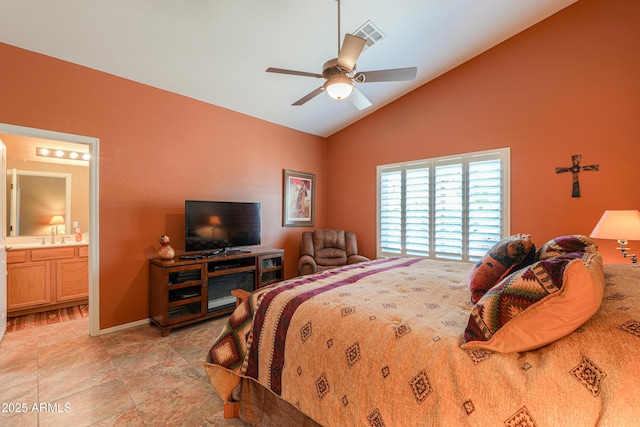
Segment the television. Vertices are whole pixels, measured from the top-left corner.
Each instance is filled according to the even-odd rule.
[[[260,204],[253,202],[234,202],[185,200],[185,248],[186,252],[200,251],[204,254],[211,253],[230,252],[232,248],[260,245]]]

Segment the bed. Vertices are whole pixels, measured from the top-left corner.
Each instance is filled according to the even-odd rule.
[[[514,283],[531,264],[498,278],[503,287],[493,286],[477,303],[470,300],[470,274],[481,264],[402,257],[380,259],[285,281],[259,290],[240,302],[208,353],[205,369],[217,394],[233,408],[239,402],[240,416],[252,425],[349,426],[504,425],[508,426],[605,425],[637,425],[640,419],[638,354],[640,350],[640,266],[628,264],[604,265],[593,248],[576,254],[551,254],[548,263],[564,263],[558,274],[559,286],[523,309],[511,302],[500,310],[517,310],[505,324],[516,323],[525,314],[533,316],[517,327],[530,329],[534,336],[555,318],[559,307],[545,305],[565,294],[569,275],[588,262],[595,266],[572,281],[575,298],[583,298],[584,281],[595,277],[596,304],[585,322],[561,318],[561,337],[534,345],[535,349],[515,351],[508,345],[517,345],[509,334],[500,335],[505,327],[478,339],[478,316],[484,316],[489,329],[497,313],[489,313],[487,298],[505,289],[504,282]],[[496,335],[508,344],[506,350],[495,344]]]

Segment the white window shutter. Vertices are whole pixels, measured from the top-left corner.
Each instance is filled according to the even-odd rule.
[[[453,160],[435,166],[435,181],[436,191],[434,203],[435,215],[435,249],[437,258],[456,259],[462,259],[463,231],[463,166],[460,159]]]
[[[469,165],[469,241],[468,255],[470,261],[477,261],[502,238],[502,214],[501,163],[499,158],[473,161]]]
[[[430,251],[430,171],[428,167],[407,168],[406,175],[406,188],[405,192],[406,198],[406,254],[428,256]]]
[[[468,261],[478,261],[493,245],[508,234],[509,193],[508,170],[509,148],[497,150],[389,165],[378,166],[378,256],[405,255]]]
[[[390,254],[402,254],[403,238],[404,231],[402,217],[403,219],[403,193],[402,172],[399,170],[390,170],[379,175],[379,233],[379,246],[381,251]]]

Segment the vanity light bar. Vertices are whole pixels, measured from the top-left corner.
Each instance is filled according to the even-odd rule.
[[[90,160],[90,153],[82,153],[78,152],[59,149],[55,149],[43,147],[36,147],[36,155],[38,156],[54,158],[67,159],[73,160],[86,161]]]

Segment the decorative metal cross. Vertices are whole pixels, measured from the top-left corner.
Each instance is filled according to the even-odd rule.
[[[572,161],[573,165],[570,167],[556,167],[556,173],[572,172],[573,176],[573,180],[572,197],[580,197],[580,192],[579,179],[578,174],[582,171],[599,171],[599,164],[592,165],[586,166],[580,166],[581,155],[572,155]]]

